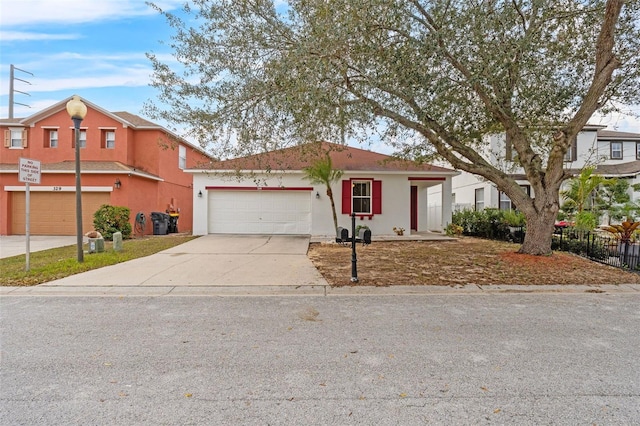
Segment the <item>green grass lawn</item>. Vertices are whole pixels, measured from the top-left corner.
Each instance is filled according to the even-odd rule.
[[[24,254],[7,258],[0,259],[0,286],[26,286],[35,285],[83,272],[150,255],[189,241],[197,237],[189,235],[177,235],[153,236],[127,240],[123,241],[123,249],[120,253],[113,250],[111,242],[105,240],[105,251],[101,253],[85,253],[83,263],[77,263],[77,249],[76,245],[69,246],[30,253],[30,271],[26,272],[26,260]]]

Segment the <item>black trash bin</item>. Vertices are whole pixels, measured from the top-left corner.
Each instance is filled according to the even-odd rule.
[[[151,212],[151,219],[153,226],[153,235],[166,235],[168,232],[169,219],[169,215],[165,213],[159,212]]]
[[[178,231],[178,222],[179,214],[175,213],[171,213],[167,216],[169,216],[168,221],[168,233],[177,233]]]

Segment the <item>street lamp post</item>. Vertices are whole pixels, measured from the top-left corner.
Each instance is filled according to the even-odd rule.
[[[74,124],[75,150],[75,174],[76,196],[76,221],[77,243],[77,262],[83,262],[83,241],[82,218],[82,205],[81,182],[80,151],[80,124],[85,117],[87,112],[87,106],[81,101],[79,96],[74,95],[70,101],[66,105],[66,109]]]

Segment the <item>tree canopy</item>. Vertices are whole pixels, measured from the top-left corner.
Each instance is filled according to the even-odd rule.
[[[573,139],[595,112],[614,108],[617,103],[639,103],[640,0],[292,0],[278,7],[270,0],[195,0],[184,6],[184,16],[164,13],[175,32],[171,44],[179,65],[163,63],[159,57],[149,53],[154,69],[153,86],[159,89],[158,102],[147,103],[147,113],[188,129],[203,144],[213,143],[218,156],[232,156],[314,140],[367,140],[373,135],[412,159],[429,160],[437,156],[446,160],[455,168],[474,173],[494,182],[527,215],[527,237],[521,251],[538,254],[549,253],[553,220],[558,211],[560,184],[568,177],[563,168],[563,157]],[[486,151],[486,134],[505,132],[536,197],[530,198],[512,177],[492,164]]]

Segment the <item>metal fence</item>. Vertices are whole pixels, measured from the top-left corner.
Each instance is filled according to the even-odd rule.
[[[568,229],[558,228],[553,236],[552,249],[571,252],[595,261],[616,267],[640,273],[640,243],[628,241],[622,241],[614,236],[609,236],[594,232],[585,232]]]

